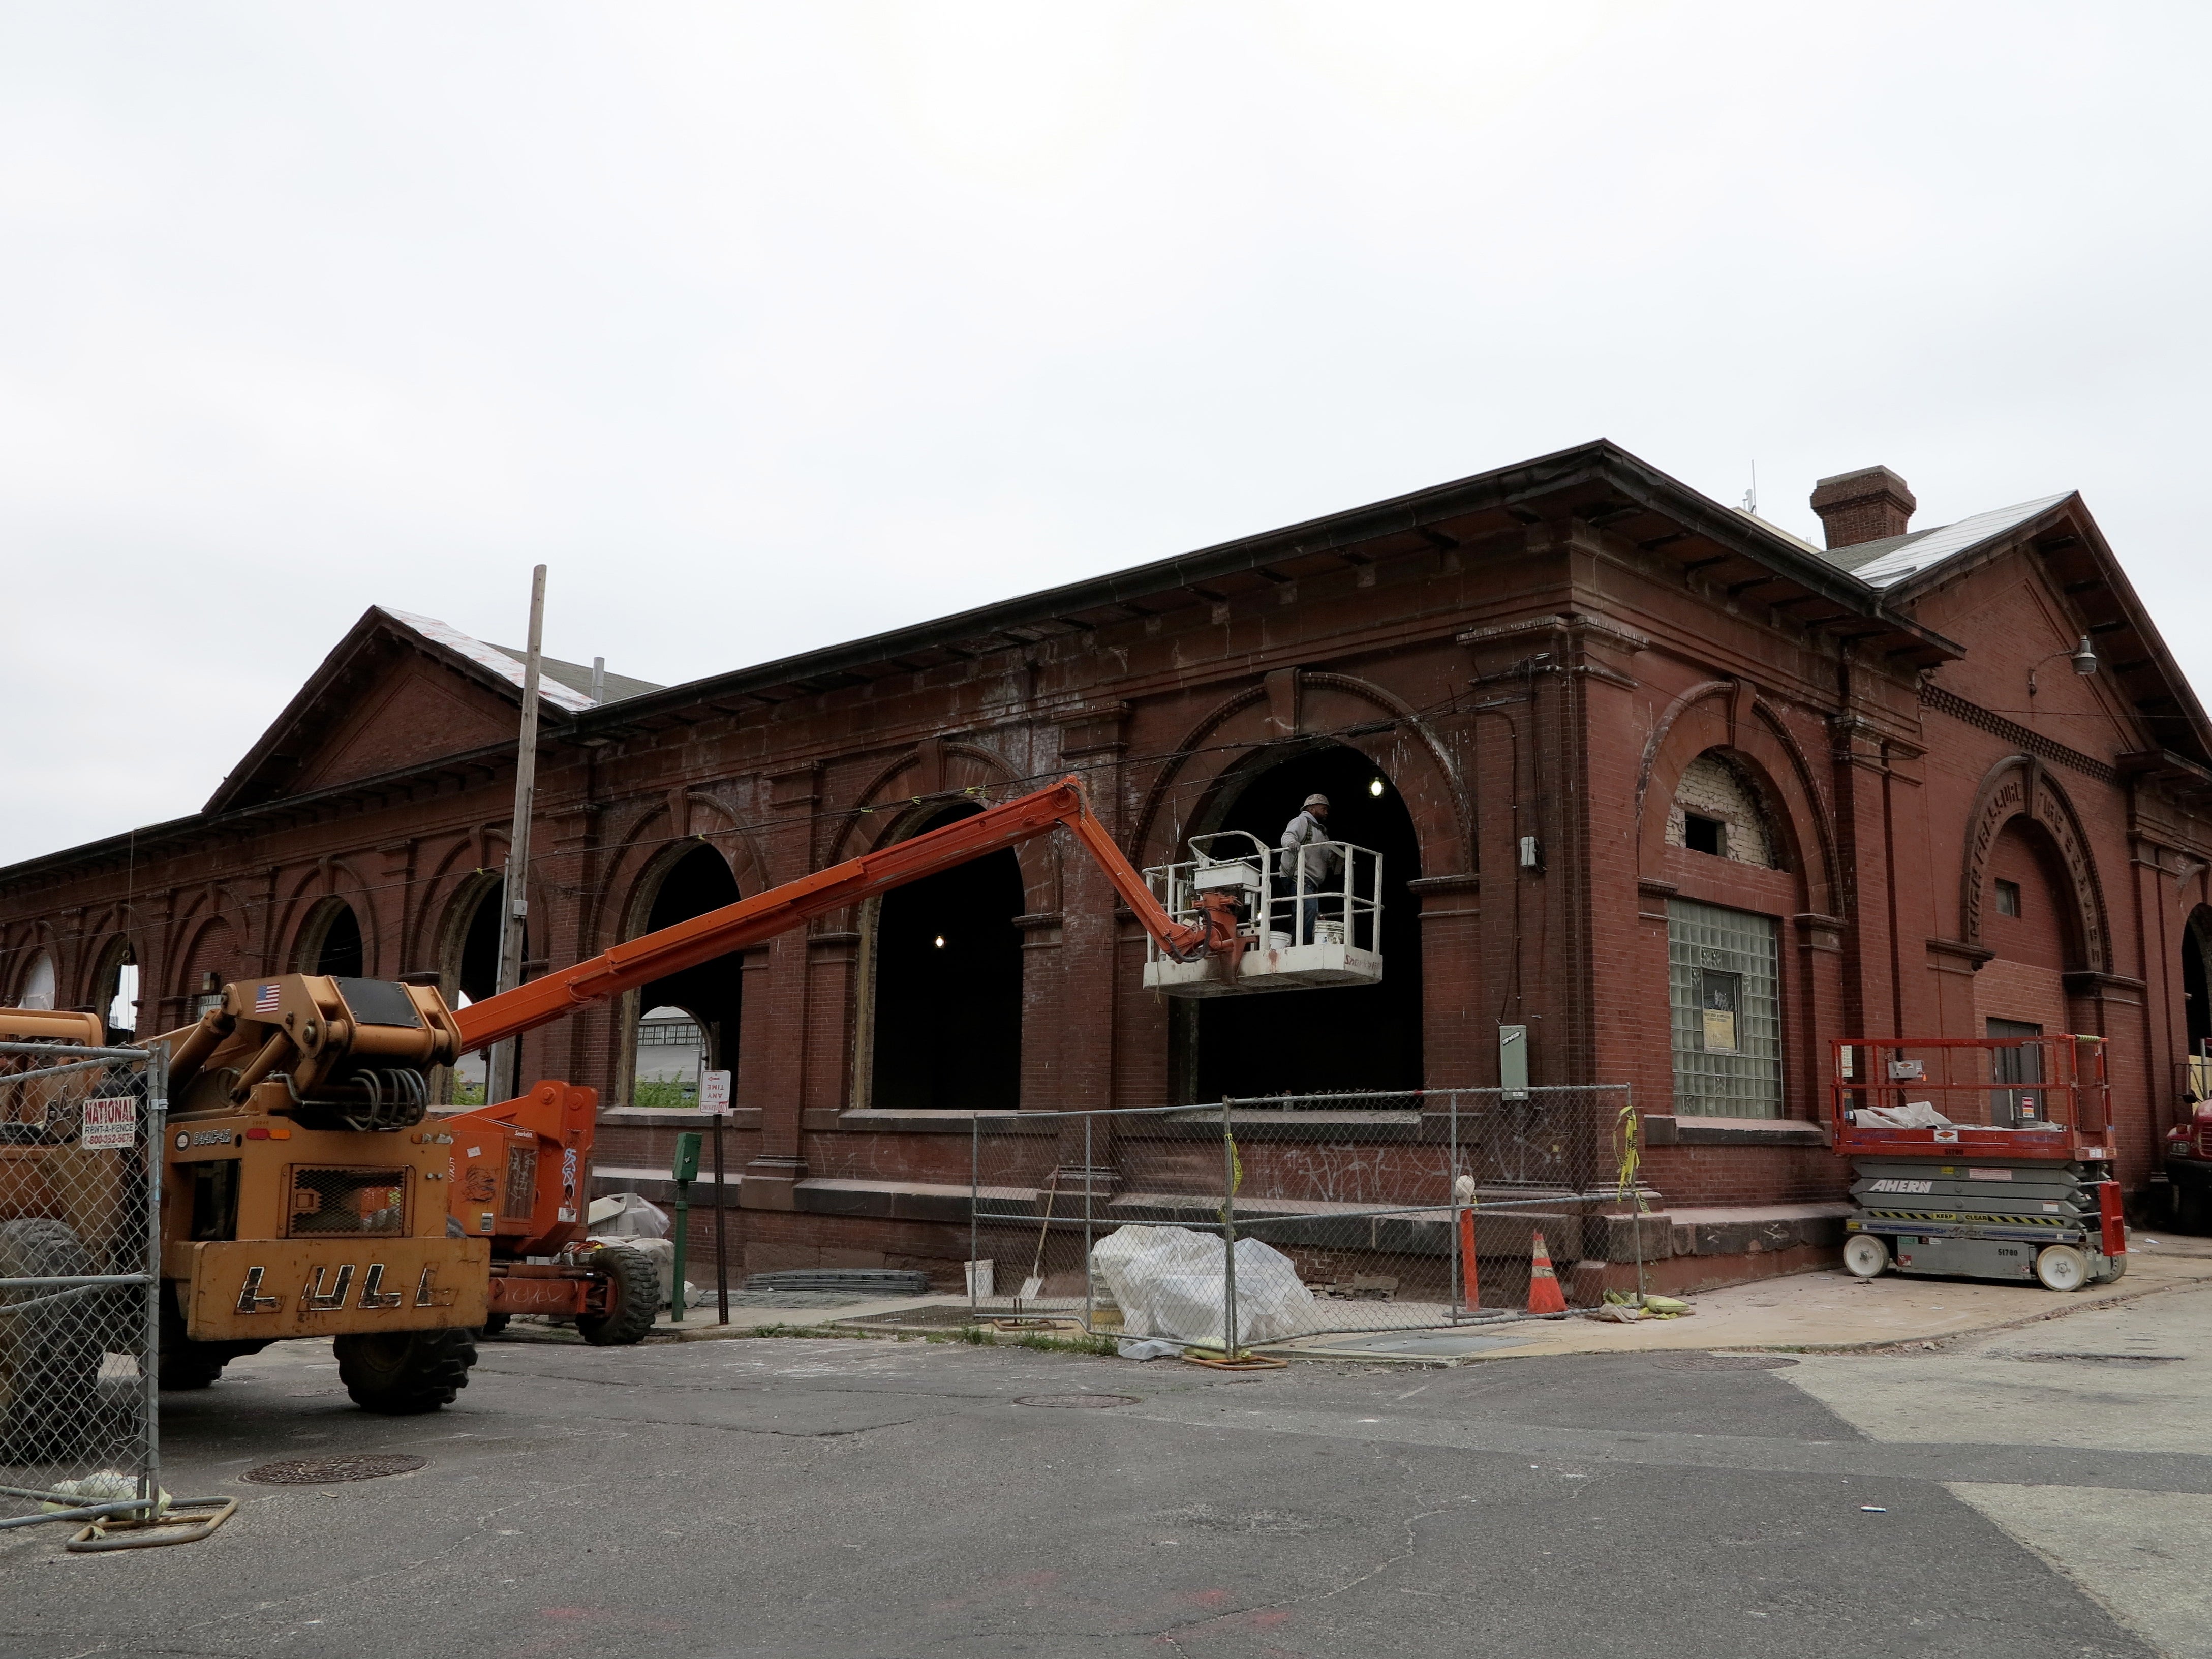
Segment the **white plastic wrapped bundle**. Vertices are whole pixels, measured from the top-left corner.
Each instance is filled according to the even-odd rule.
[[[1186,1343],[1223,1346],[1225,1293],[1222,1243],[1218,1237],[1176,1227],[1126,1225],[1098,1241],[1092,1252],[1093,1265],[1121,1310],[1124,1333],[1133,1338],[1167,1337]],[[1239,1238],[1234,1250],[1237,1297],[1237,1346],[1280,1340],[1316,1329],[1313,1300],[1289,1258],[1256,1238]]]

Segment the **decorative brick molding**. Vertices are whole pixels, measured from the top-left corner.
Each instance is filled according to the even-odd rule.
[[[2118,769],[2057,742],[1932,684],[1922,683],[1918,697],[1923,707],[1959,720],[2052,763],[2063,765],[2108,785],[2120,782]]]

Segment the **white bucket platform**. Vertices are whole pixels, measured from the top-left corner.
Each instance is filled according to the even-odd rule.
[[[1172,996],[1198,998],[1285,990],[1356,987],[1380,983],[1384,970],[1381,949],[1382,861],[1380,854],[1345,842],[1313,843],[1336,854],[1335,866],[1325,881],[1314,880],[1297,853],[1274,849],[1245,831],[1191,837],[1192,860],[1147,869],[1145,876],[1171,915],[1188,924],[1201,920],[1198,895],[1227,890],[1246,907],[1245,949],[1234,983],[1224,977],[1225,959],[1209,957],[1179,963],[1149,940],[1144,987]]]

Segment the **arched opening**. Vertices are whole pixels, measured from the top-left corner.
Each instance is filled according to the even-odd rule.
[[[1715,903],[1679,896],[1668,899],[1668,990],[1674,1110],[1680,1115],[1778,1119],[1784,1111],[1781,926],[1771,896],[1726,866],[1766,872],[1785,868],[1784,815],[1771,805],[1768,787],[1753,763],[1722,747],[1711,747],[1695,756],[1683,769],[1668,805],[1664,842],[1692,855],[1701,880],[1718,879],[1740,903]]]
[[[742,993],[741,952],[726,954],[652,982],[641,989],[633,1006],[646,1011],[645,1018],[634,1023],[630,1034],[631,1104],[641,1107],[696,1106],[698,1070],[702,1066],[735,1071]],[[641,932],[653,932],[735,902],[742,896],[727,863],[720,853],[702,843],[667,869],[658,887]],[[688,1069],[667,1063],[671,1036],[686,1036],[697,1059]],[[682,1033],[686,1022],[695,1030]]]
[[[479,880],[472,899],[464,891],[466,921],[458,927],[458,942],[450,945],[445,969],[454,987],[455,1007],[465,1007],[495,994],[501,949],[501,921],[505,913],[503,878]],[[490,1051],[485,1048],[462,1054],[453,1067],[453,1103],[471,1107],[486,1103],[489,1097],[487,1085]]]
[[[1975,975],[1975,999],[1984,1037],[1993,1040],[2027,1039],[2064,1032],[2071,1029],[2063,973],[2081,963],[2081,931],[2071,885],[2047,829],[2024,816],[2008,821],[1991,844],[1982,880],[1981,943],[1996,954]],[[1991,1056],[1992,1081],[2031,1085],[2044,1081],[2038,1048],[1996,1050]],[[2027,1089],[1990,1097],[1991,1121],[2014,1127],[2025,1120],[2035,1094]]]
[[[133,951],[126,941],[118,941],[108,949],[94,981],[93,1006],[106,1024],[107,1041],[112,1044],[127,1044],[133,1040],[138,1025],[139,972]]]
[[[1750,769],[1717,748],[1700,754],[1684,769],[1671,804],[1665,834],[1667,844],[1759,868],[1784,868],[1785,862],[1763,790]]]
[[[1411,1091],[1423,1085],[1421,957],[1418,908],[1407,884],[1420,874],[1419,845],[1410,813],[1396,789],[1372,761],[1352,748],[1332,744],[1304,751],[1255,773],[1237,788],[1211,830],[1249,831],[1273,848],[1309,793],[1326,794],[1332,805],[1327,828],[1332,837],[1376,851],[1383,860],[1382,981],[1377,985],[1212,998],[1176,1005],[1194,1060],[1183,1069],[1185,1100],[1346,1091]]]
[[[295,956],[301,973],[359,978],[365,975],[365,941],[361,924],[351,906],[341,899],[325,899],[311,915],[301,933]]]
[[[504,911],[504,880],[495,879],[483,887],[463,933],[453,975],[463,1006],[489,998],[496,993],[501,946],[501,920]]]
[[[2212,1099],[2212,997],[2208,993],[2207,927],[2212,925],[2212,914],[2200,908],[2190,920],[2182,933],[2181,958],[2188,1066],[2187,1091],[2197,1100]]]
[[[55,1005],[57,979],[52,957],[41,950],[33,956],[24,975],[15,1006],[25,1010],[52,1010]]]
[[[221,1005],[222,986],[240,975],[234,933],[228,922],[215,919],[199,929],[183,960],[178,988],[195,1020]]]
[[[1018,858],[1006,849],[953,867],[885,894],[876,908],[872,941],[872,1012],[869,1105],[877,1109],[1015,1109],[1019,1103],[1022,957],[1020,933],[1011,924],[1024,910],[1024,890]],[[942,827],[979,809],[954,808],[925,820],[915,833]]]

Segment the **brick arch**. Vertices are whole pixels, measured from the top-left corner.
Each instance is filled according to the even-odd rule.
[[[1714,750],[1749,775],[1771,808],[1771,828],[1782,844],[1788,870],[1797,878],[1801,901],[1808,911],[1834,916],[1840,901],[1833,882],[1837,861],[1831,821],[1807,757],[1774,709],[1741,683],[1716,680],[1694,686],[1674,700],[1655,724],[1639,766],[1637,796],[1638,868],[1646,876],[1662,866],[1668,811],[1685,771],[1696,758]]]
[[[2027,818],[2042,834],[2065,875],[2063,890],[2074,902],[2073,937],[2079,941],[2086,968],[2100,973],[2111,971],[2110,932],[2100,873],[2073,803],[2037,757],[2018,753],[2001,760],[1984,775],[1967,823],[1960,891],[1960,939],[1978,945],[1982,936],[1981,904],[1991,850],[1999,834],[2016,818]]]
[[[280,903],[275,957],[276,972],[306,971],[295,960],[312,929],[323,926],[340,900],[352,909],[363,937],[363,973],[374,978],[391,969],[388,959],[398,948],[383,923],[383,911],[389,907],[379,905],[369,883],[344,859],[332,856],[296,873]]]
[[[1271,728],[1264,684],[1225,698],[1191,728],[1146,794],[1129,837],[1133,860],[1141,866],[1171,861],[1188,830],[1218,817],[1269,749],[1285,758],[1324,744],[1353,749],[1389,775],[1412,817],[1425,873],[1455,873],[1475,868],[1471,812],[1462,781],[1445,749],[1413,708],[1384,688],[1352,676],[1324,672],[1299,672],[1297,682],[1304,735],[1285,739]],[[1390,723],[1382,730],[1360,731],[1380,712]],[[1170,797],[1188,792],[1188,810],[1176,813]],[[1201,753],[1225,742],[1240,744],[1234,753]]]
[[[589,933],[579,947],[588,951],[633,939],[641,931],[660,885],[669,871],[701,845],[711,847],[723,858],[742,896],[750,897],[775,884],[753,831],[727,805],[710,796],[688,797],[688,813],[693,821],[690,834],[677,838],[672,809],[664,802],[644,814],[631,825],[616,848],[596,903],[588,910]],[[708,828],[698,827],[702,816],[714,822]]]
[[[198,981],[204,973],[216,972],[227,982],[242,977],[243,951],[235,927],[222,915],[210,914],[190,920],[178,935],[178,948],[173,954],[167,994],[182,1001],[188,1013],[193,999],[202,994]]]
[[[825,862],[832,865],[908,838],[954,796],[967,795],[977,805],[1027,781],[1005,757],[981,744],[953,742],[915,746],[891,762],[872,779],[846,814]],[[1058,836],[1038,836],[1012,849],[1021,870],[1027,910],[1036,915],[1058,909],[1060,901],[1060,857]],[[924,775],[918,781],[936,786],[908,797],[895,793],[891,786],[901,777],[919,769]]]
[[[30,921],[15,932],[7,950],[5,978],[0,981],[6,988],[6,995],[0,998],[0,1006],[17,1006],[27,988],[33,963],[43,954],[48,963],[53,985],[53,997],[57,1007],[68,1006],[62,999],[67,964],[58,933],[50,922],[41,919]]]

